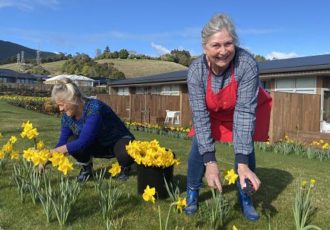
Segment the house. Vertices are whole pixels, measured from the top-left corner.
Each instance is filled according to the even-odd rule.
[[[330,55],[322,55],[276,60],[266,61],[258,63],[261,80],[264,86],[271,94],[273,98],[273,105],[270,135],[273,140],[277,140],[289,133],[297,138],[303,138],[308,136],[330,132]],[[191,114],[188,100],[186,80],[187,70],[185,70],[144,77],[140,77],[114,81],[110,83],[110,87],[109,94],[112,96],[100,95],[100,98],[104,100],[112,106],[121,117],[130,120],[144,122],[156,123],[166,117],[166,110],[171,111],[176,111],[180,112],[179,123],[182,126],[191,126]],[[330,134],[325,137],[329,138]]]
[[[12,70],[6,69],[0,69],[0,83],[8,83],[27,84],[34,84],[39,83],[48,78],[48,76],[46,75],[28,74],[24,73],[20,73]]]
[[[94,81],[96,81],[92,79],[84,76],[79,75],[61,74],[63,75],[58,75],[47,79],[43,82],[46,84],[48,84],[53,85],[58,83],[59,81],[64,79],[67,78],[71,80],[77,84],[78,86],[89,87],[93,87]]]

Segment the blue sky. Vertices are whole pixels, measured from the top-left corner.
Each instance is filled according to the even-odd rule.
[[[240,45],[255,54],[259,54],[269,58],[282,58],[326,54],[330,54],[330,1],[324,0],[278,0],[274,1],[256,0],[235,0],[229,1],[201,0],[71,0],[0,0],[0,39],[20,44],[35,49],[54,52],[63,52],[68,54],[85,53],[94,58],[97,47],[103,51],[105,47],[109,46],[111,51],[125,49],[139,53],[157,57],[174,49],[187,50],[193,55],[198,55],[202,53],[200,34],[202,28],[213,15],[220,12],[228,14],[235,23],[240,41]]]

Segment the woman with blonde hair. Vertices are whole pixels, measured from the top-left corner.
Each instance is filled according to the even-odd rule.
[[[74,82],[67,78],[64,78],[53,87],[51,96],[54,102],[58,105],[59,109],[62,114],[61,123],[61,133],[57,144],[54,151],[63,153],[67,153],[75,158],[82,168],[77,178],[79,181],[83,181],[92,176],[92,170],[93,166],[92,161],[93,157],[107,158],[116,157],[122,169],[117,179],[124,180],[128,179],[128,173],[133,160],[128,154],[125,147],[134,138],[133,134],[129,131],[121,120],[108,105],[97,99],[91,99],[85,96]]]

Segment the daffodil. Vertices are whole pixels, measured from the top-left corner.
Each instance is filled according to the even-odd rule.
[[[41,140],[40,139],[37,143],[37,149],[41,150],[42,149],[46,146],[45,145],[43,141]]]
[[[3,159],[4,159],[5,155],[4,151],[2,150],[0,150],[0,160]]]
[[[233,224],[232,230],[238,230],[238,228],[234,225]]]
[[[180,196],[176,202],[177,211],[178,210],[181,214],[183,209],[185,206],[186,208],[187,203],[186,202],[186,198],[180,198]]]
[[[13,151],[13,144],[9,142],[7,142],[4,146],[3,144],[2,150],[6,152],[10,152]]]
[[[13,151],[12,153],[11,151],[10,157],[13,161],[14,158],[15,160],[19,159],[19,155],[18,151]]]
[[[301,184],[301,187],[304,188],[305,188],[305,187],[307,183],[306,179],[305,181],[304,179]]]
[[[36,128],[33,128],[33,126],[31,122],[30,121],[26,121],[28,122],[23,123],[21,127],[23,128],[23,130],[20,135],[21,135],[22,139],[23,138],[27,137],[28,139],[32,139],[38,136],[39,134]]]
[[[310,181],[310,185],[312,189],[315,185],[316,181],[315,179],[311,179]]]
[[[147,141],[138,141],[134,140],[129,143],[126,147],[126,149],[129,155],[133,158],[136,163],[140,165],[141,164],[145,166],[152,167],[164,167],[162,168],[169,167],[174,165],[178,165],[180,162],[176,159],[175,158],[173,153],[172,150],[168,149],[165,148],[160,146],[158,141],[157,140]]]
[[[11,136],[11,138],[9,140],[10,143],[12,144],[16,143],[17,139],[16,136]]]
[[[35,166],[44,165],[45,165],[48,160],[50,155],[48,150],[37,150],[39,151],[35,151],[35,153],[31,156],[31,160]]]
[[[54,151],[51,155],[51,158],[50,156],[49,161],[53,162],[52,163],[52,166],[55,167],[59,166],[64,159],[65,157],[63,153],[55,152]]]
[[[26,150],[23,150],[23,158],[27,161],[31,161],[32,158],[35,152],[35,149],[34,148],[30,148]]]
[[[63,172],[64,175],[67,175],[68,172],[72,170],[73,170],[73,165],[66,156],[65,158],[64,156],[63,162],[62,160],[58,168],[59,171]]]
[[[154,197],[156,193],[156,191],[154,187],[150,188],[148,184],[147,187],[146,187],[142,196],[143,198],[146,202],[151,201],[149,202],[155,203],[155,197]]]
[[[112,164],[112,166],[109,170],[109,172],[111,175],[113,177],[117,175],[121,172],[121,167],[117,161],[116,163]]]
[[[234,184],[238,177],[238,176],[233,169],[229,170],[228,170],[225,176],[225,180],[229,181],[228,182],[228,185],[233,184]]]

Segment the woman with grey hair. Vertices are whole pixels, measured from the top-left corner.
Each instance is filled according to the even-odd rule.
[[[189,67],[187,79],[189,94],[189,99],[192,111],[193,121],[193,128],[189,135],[193,137],[188,163],[187,186],[187,206],[184,211],[189,215],[196,212],[198,208],[198,197],[204,173],[209,187],[222,191],[222,186],[220,180],[220,174],[215,154],[215,141],[228,142],[233,142],[235,157],[235,169],[239,177],[237,184],[239,199],[243,214],[249,220],[258,220],[259,216],[252,204],[251,193],[259,189],[261,182],[255,172],[256,163],[255,163],[254,140],[267,142],[271,105],[271,98],[265,90],[259,86],[259,73],[257,64],[253,56],[238,46],[238,38],[234,26],[229,17],[223,14],[218,14],[211,18],[202,31],[202,43],[204,54],[197,58]]]
[[[125,125],[109,106],[97,99],[90,99],[84,95],[75,83],[66,77],[53,87],[52,94],[52,98],[58,106],[62,114],[61,123],[61,133],[57,144],[54,151],[62,153],[67,153],[74,157],[82,167],[81,171],[77,177],[78,181],[85,181],[88,177],[92,176],[92,157],[109,158],[116,157],[122,169],[117,179],[124,180],[128,179],[128,173],[133,160],[128,154],[125,147],[134,137],[132,133],[127,129]]]

